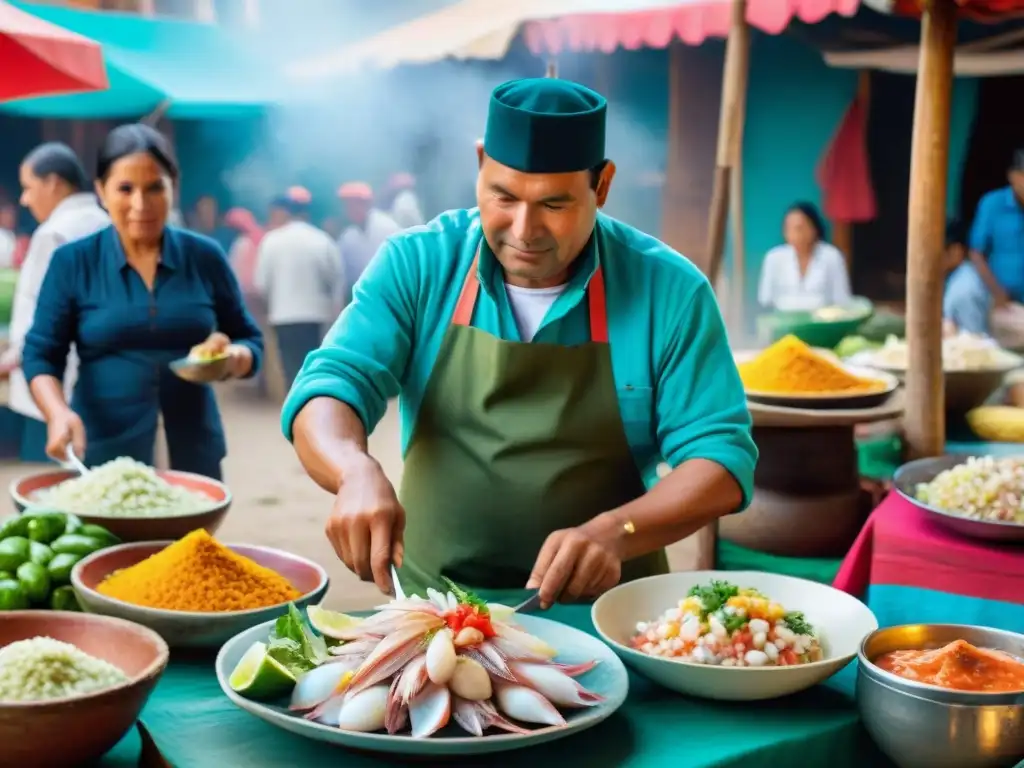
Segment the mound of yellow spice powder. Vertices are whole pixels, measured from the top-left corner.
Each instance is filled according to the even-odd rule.
[[[796,336],[787,335],[764,350],[755,358],[738,366],[745,389],[752,392],[779,394],[861,393],[877,392],[886,386],[884,381],[857,377],[836,364],[820,355]]]
[[[168,610],[210,612],[224,612],[253,609],[286,603],[300,597],[300,593],[281,575],[234,552],[211,537],[207,531],[199,529],[135,565],[111,574],[97,588],[101,594],[135,605]]]

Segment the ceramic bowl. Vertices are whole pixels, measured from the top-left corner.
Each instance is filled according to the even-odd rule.
[[[193,612],[166,610],[134,605],[100,594],[96,588],[109,574],[132,566],[167,547],[171,541],[124,544],[98,551],[78,562],[72,570],[71,581],[83,609],[89,612],[119,617],[148,627],[162,636],[173,648],[216,648],[239,632],[282,615],[283,605],[278,605],[242,611],[220,612]],[[305,558],[272,548],[242,544],[226,544],[231,550],[273,570],[288,579],[302,595],[293,602],[301,609],[321,600],[329,585],[328,573],[319,565]]]
[[[135,517],[95,514],[78,514],[83,522],[100,525],[125,542],[176,540],[201,527],[213,535],[224,521],[232,502],[231,492],[226,485],[216,480],[192,473],[169,470],[158,470],[156,474],[169,483],[202,493],[211,498],[211,507],[204,511],[183,515]],[[78,473],[70,470],[52,470],[26,476],[13,481],[10,486],[10,494],[15,507],[20,512],[36,503],[43,504],[36,496],[66,480],[78,477]]]
[[[0,764],[46,768],[91,763],[113,748],[132,727],[166,666],[169,654],[167,644],[153,631],[121,619],[73,612],[41,611],[0,612],[0,646],[39,636],[45,636],[75,645],[84,652],[120,667],[129,677],[128,681],[116,687],[86,695],[39,702],[0,703]]]
[[[856,655],[862,639],[878,627],[878,621],[868,607],[854,597],[826,585],[792,577],[760,572],[695,571],[674,573],[642,579],[620,585],[598,599],[592,609],[592,619],[596,629],[630,667],[659,684],[677,692],[710,699],[742,701],[773,699],[798,692],[824,681],[847,665]],[[757,668],[712,666],[656,657],[631,649],[630,642],[639,622],[650,622],[680,602],[694,586],[709,584],[713,580],[727,581],[742,588],[754,588],[790,610],[802,612],[819,634],[825,654],[824,660],[795,666]]]
[[[889,627],[872,632],[863,641],[858,655],[857,702],[866,729],[880,748],[901,768],[999,768],[1017,765],[1024,753],[1024,692],[1004,693],[980,693],[951,690],[908,680],[878,668],[873,661],[883,654],[897,650],[938,648],[956,640],[964,640],[978,647],[1004,651],[1024,659],[1024,635],[984,627],[928,624]]]

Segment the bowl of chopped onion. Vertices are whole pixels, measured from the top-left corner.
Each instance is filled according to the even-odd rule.
[[[592,607],[592,619],[596,629],[628,666],[666,688],[685,694],[712,699],[742,701],[773,699],[801,691],[828,679],[855,658],[862,639],[879,626],[871,610],[855,597],[820,583],[777,574],[758,572],[694,571],[656,576],[622,584],[599,598]]]
[[[893,486],[898,493],[944,528],[970,537],[1012,543],[1024,543],[1024,455],[1010,456],[948,454],[943,456],[919,459],[902,465],[893,476]]]
[[[119,458],[93,469],[86,476],[70,470],[54,470],[32,474],[13,481],[9,487],[12,501],[19,512],[31,507],[44,507],[78,516],[83,522],[101,525],[125,542],[177,539],[200,527],[213,534],[224,521],[233,498],[226,485],[216,480],[191,473],[171,470],[157,470],[127,458]]]
[[[0,612],[0,740],[3,765],[44,766],[91,764],[115,746],[132,727],[169,661],[168,645],[152,630],[121,619],[81,612],[33,611]]]
[[[1000,347],[993,339],[983,336],[962,332],[942,339],[942,351],[945,403],[947,411],[962,413],[982,404],[1001,387],[1010,372],[1024,366],[1024,358]],[[894,375],[902,380],[909,365],[908,347],[906,341],[890,335],[881,348],[859,352],[848,359],[847,363],[872,367]]]

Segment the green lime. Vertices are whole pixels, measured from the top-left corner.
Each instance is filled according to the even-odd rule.
[[[54,610],[63,611],[82,611],[73,587],[66,585],[55,588],[50,597],[50,608]]]
[[[30,547],[30,561],[45,566],[53,559],[55,554],[47,545],[32,540]]]
[[[53,586],[69,584],[71,571],[76,563],[83,558],[81,555],[62,553],[54,556],[47,565],[48,572]]]
[[[0,610],[21,610],[29,607],[29,600],[20,583],[15,579],[0,580]]]
[[[30,559],[31,545],[30,540],[19,535],[0,540],[0,570],[15,572],[19,566]]]
[[[44,602],[50,593],[50,579],[46,566],[33,562],[25,562],[17,569],[16,576],[26,596],[31,602],[38,603]]]
[[[309,605],[307,609],[307,615],[311,626],[322,635],[329,638],[338,639],[339,634],[350,629],[362,620],[359,618],[321,608],[316,605]]]
[[[234,691],[248,698],[255,699],[267,699],[277,697],[289,692],[295,685],[296,679],[289,670],[267,655],[267,645],[257,640],[242,657],[229,677],[229,684]]]
[[[63,554],[71,554],[84,556],[92,553],[107,546],[105,542],[89,536],[82,535],[77,534],[65,534],[56,539],[50,544],[50,548],[56,553]]]

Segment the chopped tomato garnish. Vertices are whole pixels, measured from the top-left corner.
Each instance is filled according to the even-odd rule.
[[[489,615],[481,612],[474,606],[460,603],[455,610],[447,612],[445,619],[447,626],[456,634],[464,628],[469,627],[479,630],[486,638],[493,638],[495,634]]]

